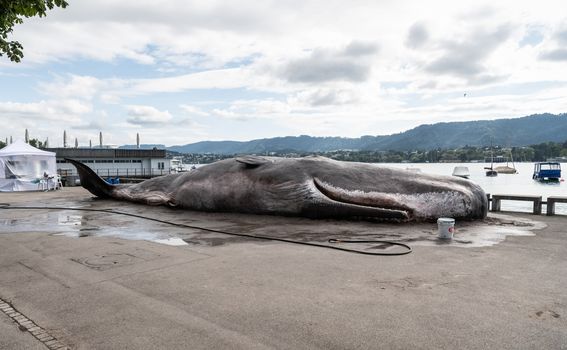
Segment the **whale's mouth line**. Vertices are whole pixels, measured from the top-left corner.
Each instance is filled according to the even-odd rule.
[[[413,211],[409,208],[384,203],[376,202],[378,198],[362,197],[358,196],[350,191],[326,183],[315,177],[313,179],[313,183],[316,189],[325,197],[332,201],[344,204],[353,205],[369,208],[374,208],[384,213],[388,213],[393,216],[406,219],[406,220],[412,217]]]

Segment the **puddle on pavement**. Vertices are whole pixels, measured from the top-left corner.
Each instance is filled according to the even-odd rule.
[[[383,224],[324,220],[320,221],[305,219],[232,214],[207,214],[183,211],[186,215],[180,215],[181,211],[176,211],[165,208],[153,208],[149,215],[147,206],[127,204],[122,204],[118,210],[180,223],[188,223],[194,226],[204,226],[230,232],[267,236],[307,242],[326,243],[329,238],[357,240],[388,240],[422,246],[484,247],[503,242],[507,236],[529,236],[534,235],[533,231],[544,228],[545,224],[527,219],[491,213],[489,218],[481,222],[456,222],[454,240],[438,240],[436,223],[412,224]],[[248,242],[263,243],[257,239],[233,236],[170,225],[118,214],[70,210],[0,210],[0,233],[35,232],[50,232],[55,235],[78,238],[95,236],[100,237],[113,237],[132,240],[144,240],[174,246],[193,246],[214,247],[229,244]],[[357,245],[356,250],[396,249],[385,245],[369,243]],[[97,208],[97,200],[86,204],[96,204],[91,208]],[[111,202],[107,202],[103,205],[108,208]]]
[[[457,222],[455,225],[455,232],[453,238],[449,240],[438,238],[438,233],[436,225],[430,230],[424,230],[421,235],[414,237],[404,237],[403,242],[409,242],[415,245],[426,246],[433,246],[437,245],[442,246],[471,247],[469,248],[491,246],[502,242],[509,236],[535,236],[534,230],[538,230],[543,228],[547,225],[539,222],[529,221],[513,221],[509,224],[499,224],[499,220],[491,221],[479,223],[469,223]],[[509,217],[514,220],[523,220],[517,218]],[[507,218],[504,222],[508,222]]]
[[[168,237],[170,238],[161,239],[157,239],[153,240],[154,242],[162,244],[174,246],[178,246],[187,245],[187,243],[182,239],[178,237]]]
[[[165,230],[158,224],[147,225],[143,220],[127,217],[122,217],[118,214],[112,214],[97,212],[84,212],[72,210],[64,210],[58,211],[54,210],[44,211],[32,210],[28,211],[19,210],[10,212],[10,216],[16,216],[11,218],[5,218],[7,211],[0,213],[4,218],[0,218],[0,233],[37,232],[52,232],[51,235],[80,238],[92,236],[105,237],[114,237],[133,240],[146,240],[168,245],[188,245],[182,239],[176,236],[171,236],[168,232],[172,229]]]

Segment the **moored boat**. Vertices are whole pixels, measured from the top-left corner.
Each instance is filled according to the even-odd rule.
[[[494,157],[492,147],[492,143],[490,151],[491,157],[490,156],[491,161],[491,165],[490,167],[486,167],[484,168],[486,171],[486,176],[489,177],[494,177],[498,175],[498,173],[495,169],[494,171]]]
[[[532,176],[533,180],[544,181],[559,181],[561,177],[561,166],[559,162],[540,162],[534,164],[534,172]]]
[[[516,171],[515,167],[511,167],[507,165],[505,166],[499,166],[494,168],[494,172],[495,171],[500,174],[517,174],[517,169]]]
[[[496,171],[500,174],[516,174],[518,173],[515,167],[513,156],[512,152],[510,150],[510,156],[512,165],[510,167],[508,160],[506,160],[506,166],[498,166],[493,169]]]
[[[468,179],[470,177],[470,173],[468,167],[464,166],[456,166],[453,171],[452,175],[455,176],[464,178]]]

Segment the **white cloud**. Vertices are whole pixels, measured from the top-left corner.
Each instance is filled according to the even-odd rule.
[[[421,22],[416,22],[410,27],[405,43],[409,48],[416,49],[421,47],[429,40],[429,33],[425,24]]]
[[[131,105],[127,106],[128,114],[127,122],[132,124],[141,126],[148,125],[164,124],[172,120],[171,114],[167,111],[161,111],[151,106]]]
[[[210,114],[194,106],[190,105],[183,104],[179,106],[182,110],[190,116],[209,116]]]
[[[233,110],[227,109],[213,109],[213,114],[221,118],[228,119],[230,119],[242,121],[246,121],[252,119],[252,117],[246,116],[240,113]]]
[[[177,92],[192,89],[228,89],[244,87],[250,84],[249,70],[241,68],[226,69],[212,70],[197,73],[175,76],[164,78],[130,80],[128,83],[128,91],[124,94],[145,94],[163,92]]]
[[[561,28],[555,32],[553,36],[554,47],[540,53],[540,58],[550,61],[562,62],[567,61],[567,49],[564,48],[567,44],[567,28]]]
[[[88,100],[92,99],[103,87],[103,83],[100,79],[90,76],[83,76],[72,74],[67,77],[56,76],[54,81],[48,83],[42,82],[38,83],[38,88],[42,93],[53,97],[62,98],[87,99]]]
[[[347,89],[317,88],[315,89],[308,89],[301,91],[294,95],[290,96],[289,101],[300,106],[310,106],[314,107],[321,106],[337,105],[350,104],[360,102],[356,91]]]
[[[486,31],[482,29],[478,29],[470,35],[464,37],[457,41],[449,41],[442,44],[443,52],[439,57],[435,59],[426,66],[426,70],[435,74],[447,74],[466,79],[470,81],[481,78],[480,83],[489,82],[490,78],[483,81],[483,78],[495,76],[486,72],[487,70],[484,64],[485,59],[509,38],[511,31],[510,26],[504,25],[490,31]]]
[[[51,121],[76,122],[80,120],[80,116],[91,111],[93,107],[80,101],[71,99],[67,100],[62,100],[44,101],[28,103],[8,102],[0,102],[0,117],[10,124],[16,121],[12,118],[26,118],[35,119],[38,123],[42,122]]]
[[[286,64],[281,73],[282,77],[292,83],[322,83],[332,81],[340,81],[361,82],[367,80],[370,74],[371,66],[371,62],[370,58],[378,51],[378,47],[375,43],[355,42],[351,42],[345,47],[338,50],[326,49],[319,48],[312,51],[307,56],[292,60]]]

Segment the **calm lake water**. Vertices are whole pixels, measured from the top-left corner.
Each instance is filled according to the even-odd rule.
[[[545,201],[548,196],[567,196],[567,182],[551,183],[542,183],[532,179],[534,163],[514,163],[519,174],[499,174],[495,177],[486,177],[484,167],[490,165],[483,163],[409,163],[382,164],[387,166],[404,169],[409,168],[418,168],[424,173],[444,175],[452,175],[453,169],[457,166],[464,166],[468,167],[470,174],[470,180],[480,185],[486,193],[495,194],[528,195],[541,195]],[[501,205],[502,210],[528,212],[532,212],[532,206],[531,202],[512,201],[503,201]],[[556,204],[556,214],[567,214],[567,204]],[[567,164],[562,163],[562,177],[566,178]],[[496,167],[501,164],[495,164]],[[545,205],[543,211],[545,214]]]

